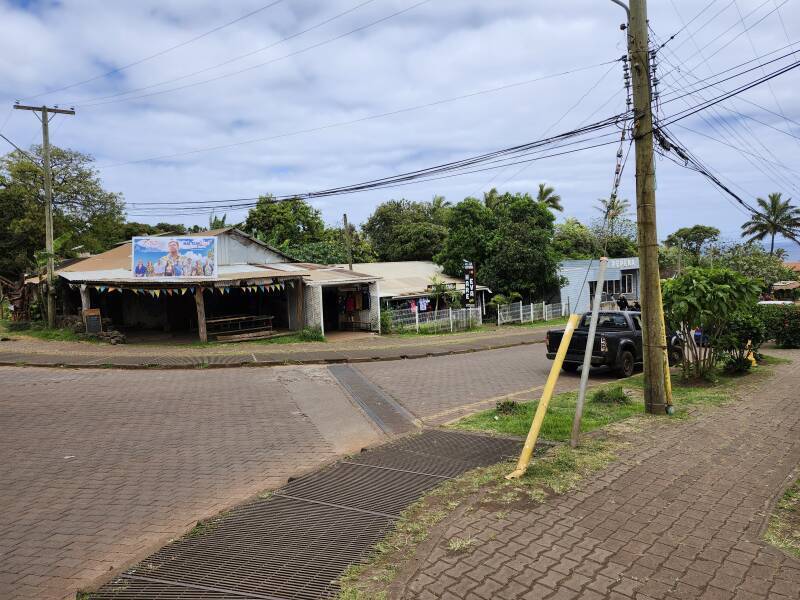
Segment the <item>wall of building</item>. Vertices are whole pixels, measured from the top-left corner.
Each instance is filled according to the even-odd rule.
[[[231,232],[217,237],[218,249],[218,264],[223,265],[255,263],[253,264],[265,264],[287,262],[285,257],[241,235]]]
[[[373,331],[380,333],[380,285],[377,281],[369,285],[370,304],[369,315],[369,319]]]
[[[321,286],[314,286],[306,285],[303,290],[304,300],[304,323],[306,327],[319,328],[323,328],[322,315],[323,306],[322,297],[322,290]]]
[[[560,298],[562,304],[569,303],[571,312],[580,314],[590,309],[589,283],[597,281],[599,266],[599,260],[568,260],[562,262],[560,268],[560,275],[568,281],[561,289]],[[610,259],[605,274],[605,280],[620,280],[623,273],[629,273],[633,275],[633,285],[636,297],[640,296],[638,258],[633,257],[618,259]]]
[[[286,286],[286,290],[288,306],[288,326],[290,330],[295,331],[301,329],[304,325],[303,314],[304,316],[304,302],[303,297],[304,287],[299,280],[287,282]]]

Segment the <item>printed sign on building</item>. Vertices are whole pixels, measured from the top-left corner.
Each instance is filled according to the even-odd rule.
[[[476,293],[475,270],[472,262],[464,260],[465,296],[466,303],[471,303],[475,301]]]
[[[173,278],[187,279],[204,277],[205,278],[217,278],[217,237],[165,237],[133,237],[132,242],[132,271],[135,277],[148,278]]]

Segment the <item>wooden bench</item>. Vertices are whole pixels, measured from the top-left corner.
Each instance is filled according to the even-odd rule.
[[[256,335],[266,336],[271,335],[273,331],[273,316],[251,315],[234,315],[236,316],[219,317],[206,320],[206,325],[210,334],[215,335],[218,341],[235,341],[227,338],[233,336],[249,336],[254,340]]]

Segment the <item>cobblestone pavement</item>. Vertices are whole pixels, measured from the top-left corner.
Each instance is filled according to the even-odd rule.
[[[776,378],[744,391],[742,400],[725,407],[703,411],[697,418],[679,423],[663,423],[629,435],[631,443],[619,460],[566,495],[555,497],[529,510],[512,510],[503,516],[479,508],[461,518],[445,520],[438,533],[400,576],[401,590],[395,590],[395,597],[422,599],[533,599],[561,600],[692,599],[800,599],[800,561],[765,544],[760,538],[773,503],[786,485],[796,476],[800,453],[800,351],[792,351],[793,364],[776,367]],[[472,552],[460,555],[447,552],[448,538],[474,536],[477,542]]]
[[[547,360],[543,343],[518,347],[492,350],[455,356],[433,357],[423,360],[377,362],[355,365],[360,372],[399,401],[418,418],[429,424],[438,424],[449,421],[469,412],[494,405],[498,397],[513,394],[517,400],[530,400],[544,384],[552,366],[552,361]],[[574,373],[561,373],[557,391],[577,389],[581,375]],[[596,383],[614,379],[613,373],[604,369],[593,369],[590,382]],[[523,390],[531,390],[529,394],[519,394]]]
[[[58,370],[0,367],[0,545],[0,598],[34,600],[74,598],[76,590],[109,577],[189,529],[196,522],[265,489],[284,484],[288,476],[312,469],[340,454],[380,440],[379,434],[321,367],[172,371]]]

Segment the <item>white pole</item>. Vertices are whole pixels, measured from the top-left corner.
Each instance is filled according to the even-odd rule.
[[[453,321],[452,308],[448,308],[449,312],[450,332],[453,333]]]
[[[544,300],[542,303],[542,314],[543,320],[547,321],[546,304]]]
[[[588,334],[586,342],[585,353],[581,373],[579,392],[573,424],[570,445],[574,448],[577,446],[580,434],[580,427],[587,388],[589,372],[591,367],[591,359],[599,313],[603,283],[608,259],[605,257],[601,257],[595,294]]]
[[[415,325],[416,333],[419,334],[419,315],[418,308],[414,310],[415,318]]]
[[[534,307],[533,303],[530,303],[530,320],[532,324],[534,321]]]

